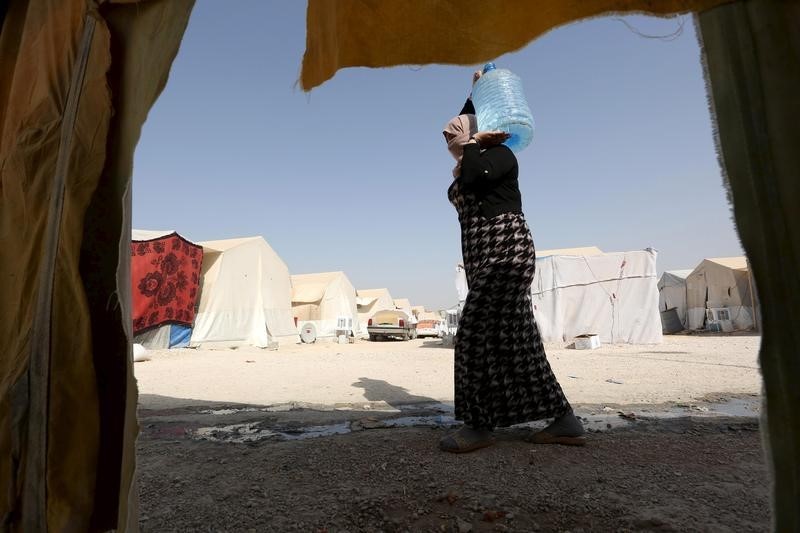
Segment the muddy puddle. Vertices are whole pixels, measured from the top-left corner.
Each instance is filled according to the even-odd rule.
[[[193,439],[229,443],[252,443],[264,441],[286,441],[328,437],[360,431],[409,427],[450,428],[460,426],[460,422],[454,419],[453,406],[443,403],[392,406],[385,404],[377,405],[339,406],[329,410],[358,412],[362,418],[320,425],[281,424],[268,420],[234,424],[200,427],[187,432]],[[760,409],[760,399],[756,397],[728,398],[722,401],[679,404],[665,407],[618,408],[606,407],[589,411],[575,410],[588,432],[601,432],[630,426],[640,420],[691,417],[740,417],[753,418],[758,416]],[[269,412],[300,409],[296,406],[274,406],[263,408],[235,408],[200,411],[204,414],[224,416],[242,413]],[[514,426],[518,428],[544,426],[543,421]],[[369,411],[383,416],[369,416]]]

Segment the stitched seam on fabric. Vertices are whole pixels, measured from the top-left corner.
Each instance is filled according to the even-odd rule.
[[[53,295],[60,231],[62,223],[66,178],[69,167],[75,122],[95,27],[95,20],[87,13],[84,18],[84,26],[64,111],[53,183],[53,190],[43,253],[44,258],[40,272],[36,312],[31,334],[32,342],[28,371],[30,380],[28,404],[28,449],[25,474],[25,493],[29,495],[28,503],[24,506],[22,519],[24,531],[47,531],[47,475],[48,420],[51,350],[51,330]]]

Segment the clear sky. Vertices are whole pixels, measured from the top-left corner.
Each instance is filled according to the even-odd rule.
[[[446,199],[453,163],[441,135],[442,126],[461,109],[477,65],[347,69],[307,95],[296,86],[305,45],[305,2],[240,0],[235,3],[201,0],[196,5],[167,86],[151,112],[136,153],[134,172],[133,223],[139,229],[174,229],[194,241],[262,235],[296,274],[343,269],[357,288],[388,287],[395,298],[406,297],[414,304],[443,309],[456,303],[454,273],[461,254],[456,213]],[[704,257],[741,255],[716,158],[697,41],[692,20],[686,16],[682,34],[671,41],[643,38],[617,18],[599,18],[558,29],[495,62],[521,75],[537,125],[533,143],[519,157],[523,206],[538,249],[595,245],[606,251],[625,251],[653,247],[659,250],[658,271],[693,267]],[[642,34],[673,34],[682,20],[636,17],[624,20]]]

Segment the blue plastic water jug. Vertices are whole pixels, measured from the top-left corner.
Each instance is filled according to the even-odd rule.
[[[522,83],[519,77],[507,69],[497,69],[493,63],[487,63],[484,67],[483,74],[473,87],[472,98],[476,111],[478,129],[482,131],[487,130],[501,130],[511,134],[510,138],[503,143],[513,151],[519,152],[528,146],[532,140],[534,129],[534,121],[523,90]]]

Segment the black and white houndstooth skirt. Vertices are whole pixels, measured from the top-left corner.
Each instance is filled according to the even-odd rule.
[[[535,250],[530,230],[522,213],[505,213],[489,219],[480,214],[476,199],[455,180],[448,191],[448,198],[457,210],[461,227],[462,253],[469,291],[458,327],[455,342],[455,417],[471,427],[482,429],[492,429],[567,414],[571,408],[548,362],[533,313],[530,289],[535,270]]]

